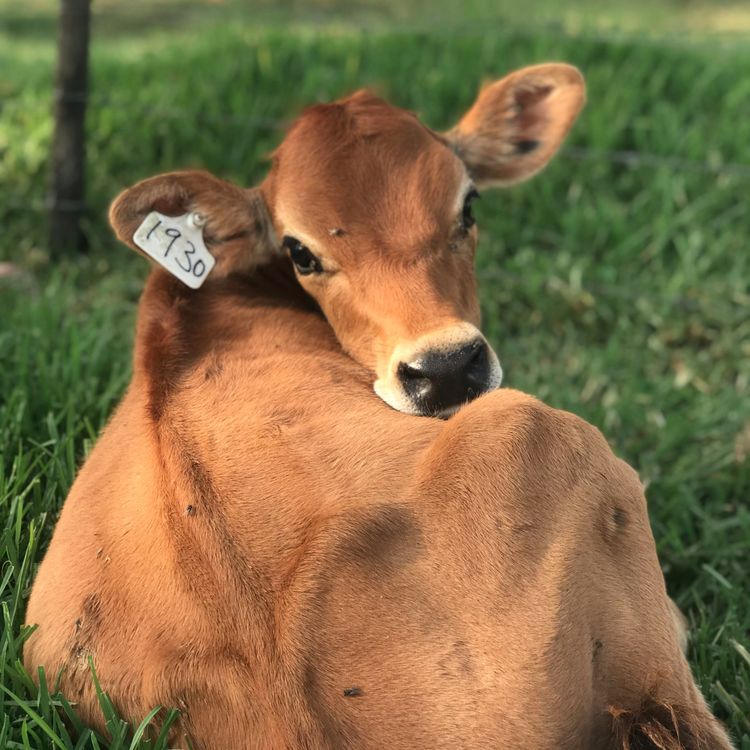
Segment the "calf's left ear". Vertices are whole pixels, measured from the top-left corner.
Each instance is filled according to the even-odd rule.
[[[527,179],[543,168],[557,151],[585,102],[585,85],[582,75],[576,68],[566,64],[550,63],[523,68],[485,87],[480,93],[475,103],[455,127],[444,135],[466,165],[472,178],[479,187],[507,185]]]
[[[278,252],[265,204],[258,189],[246,190],[204,171],[183,171],[164,174],[144,180],[123,191],[112,203],[109,213],[110,222],[118,238],[141,254],[147,255],[138,238],[147,219],[156,211],[165,227],[171,218],[177,226],[184,226],[187,218],[200,221],[199,232],[215,263],[211,271],[212,277],[220,277],[232,272],[247,272],[266,262]],[[177,244],[168,258],[187,268],[191,261],[189,255],[179,258]],[[169,239],[177,229],[167,236],[165,247],[169,245]]]

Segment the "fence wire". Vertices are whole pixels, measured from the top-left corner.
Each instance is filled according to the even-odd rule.
[[[666,169],[685,174],[700,174],[715,178],[724,177],[739,179],[750,179],[750,163],[693,160],[677,156],[637,150],[609,150],[570,145],[563,148],[558,158],[574,162],[598,162],[621,166],[631,170],[648,169]],[[201,113],[185,108],[149,108],[148,113],[155,118],[178,118],[199,116],[204,120],[235,125],[240,124],[252,129],[284,132],[294,120],[233,113]],[[86,204],[75,201],[55,201],[53,197],[4,201],[4,208],[14,211],[31,211],[38,212],[49,211],[54,205],[58,210],[75,212],[86,208]],[[102,109],[108,108],[133,110],[132,104],[109,97],[93,96],[89,98],[90,107]]]

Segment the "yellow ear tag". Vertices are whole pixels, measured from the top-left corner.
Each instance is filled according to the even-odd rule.
[[[153,211],[145,219],[133,235],[133,242],[153,259],[190,288],[197,289],[202,285],[215,264],[215,259],[205,246],[202,229],[206,221],[204,216],[196,212],[175,217],[169,217]]]

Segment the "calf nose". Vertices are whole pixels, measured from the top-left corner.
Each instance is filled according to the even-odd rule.
[[[448,351],[434,351],[425,353],[416,362],[409,364],[402,361],[398,367],[398,376],[405,391],[422,414],[436,414],[471,400],[487,390],[490,371],[488,347],[485,341],[478,338],[456,349]]]

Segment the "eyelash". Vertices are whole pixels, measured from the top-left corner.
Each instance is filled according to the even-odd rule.
[[[460,223],[463,230],[468,232],[476,223],[476,220],[472,212],[472,203],[476,200],[480,198],[480,194],[473,186],[467,193],[465,197],[460,219]]]
[[[300,275],[308,275],[320,273],[324,270],[320,261],[310,250],[310,249],[295,238],[290,236],[285,236],[282,241],[282,246],[286,248],[292,261]]]

